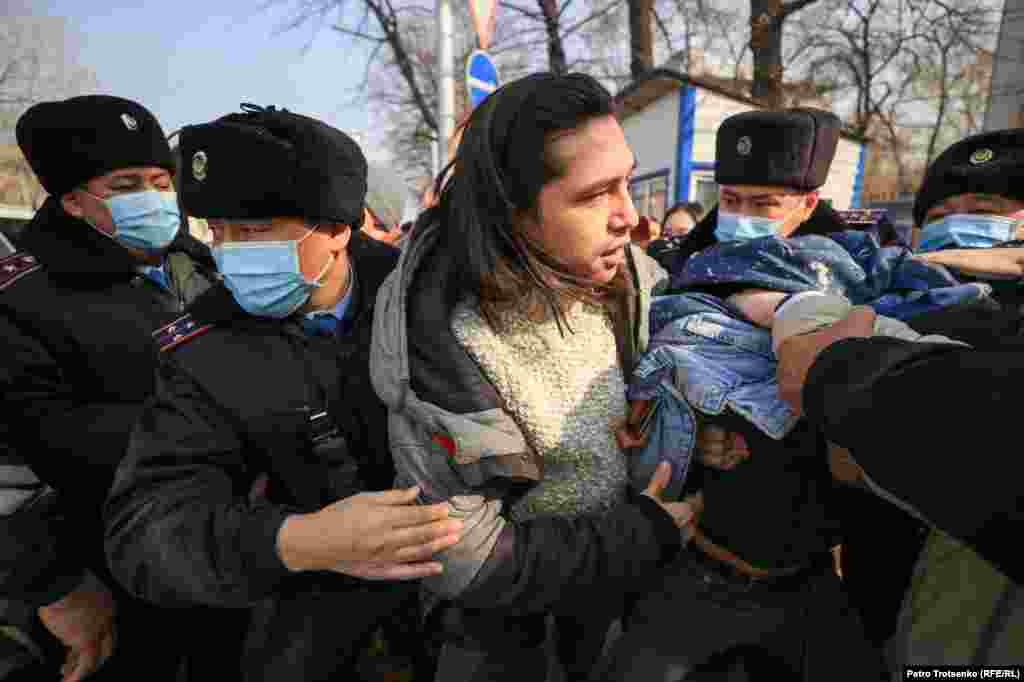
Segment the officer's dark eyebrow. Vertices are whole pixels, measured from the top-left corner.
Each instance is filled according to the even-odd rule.
[[[625,176],[618,176],[610,178],[606,178],[592,183],[581,189],[576,194],[580,197],[587,197],[597,193],[602,190],[621,180],[625,177],[629,177],[637,168],[638,163],[635,159],[629,171]]]
[[[772,199],[776,199],[779,197],[784,195],[786,193],[764,193],[766,194],[750,195],[747,199],[754,201],[760,201]],[[739,194],[727,189],[722,189],[722,194],[732,199],[742,199],[743,197]]]
[[[113,176],[110,180],[110,184],[138,185],[142,184],[147,178],[152,179],[159,179],[165,176],[166,170],[160,172],[146,173],[136,172],[120,174]]]

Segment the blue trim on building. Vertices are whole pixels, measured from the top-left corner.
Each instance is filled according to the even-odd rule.
[[[696,88],[691,85],[685,85],[679,89],[679,103],[680,101],[678,132],[676,185],[675,192],[675,203],[689,200],[691,176],[693,168],[692,154],[695,129],[696,101]]]
[[[863,188],[867,150],[867,145],[861,142],[857,170],[854,181],[852,197],[851,196],[850,208],[860,208]]]
[[[691,162],[691,171],[711,171],[715,169],[715,162]]]

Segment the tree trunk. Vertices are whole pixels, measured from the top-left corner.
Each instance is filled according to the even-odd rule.
[[[628,0],[631,55],[630,65],[631,75],[635,80],[654,67],[652,17],[653,19],[653,0]]]
[[[949,46],[940,46],[941,54],[939,76],[939,100],[936,115],[935,124],[930,135],[927,151],[926,164],[930,165],[936,155],[939,136],[945,119],[949,101],[948,83],[949,61]]]
[[[751,30],[750,45],[753,56],[754,68],[753,82],[751,96],[761,100],[768,108],[779,108],[784,106],[782,48],[782,32],[786,18],[818,0],[791,0],[787,3],[777,0],[751,0]]]
[[[784,16],[781,0],[751,0],[751,30],[750,45],[752,52],[754,69],[751,96],[762,101],[768,108],[781,108],[783,104],[782,28]]]
[[[543,14],[547,38],[549,69],[553,74],[564,75],[568,72],[568,67],[560,30],[560,18],[557,0],[538,0],[538,4]]]
[[[439,128],[433,109],[428,103],[425,95],[419,84],[412,62],[402,38],[397,19],[389,4],[386,9],[383,4],[367,0],[366,5],[375,16],[388,44],[391,49],[396,64],[403,79],[409,88],[411,96],[425,123],[432,130],[437,132]]]

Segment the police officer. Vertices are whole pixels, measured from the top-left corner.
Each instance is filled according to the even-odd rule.
[[[780,111],[753,111],[734,115],[723,122],[716,139],[716,181],[720,186],[719,204],[693,231],[673,263],[673,271],[678,273],[689,256],[715,243],[774,235],[785,237],[829,233],[853,228],[839,213],[820,201],[818,190],[826,181],[841,132],[841,121],[833,113],[814,109],[795,109]],[[832,497],[830,514],[841,523],[840,567],[845,589],[851,593],[869,635],[877,644],[885,641],[894,628],[895,608],[909,581],[912,564],[922,544],[924,528],[920,522],[856,487],[839,486]],[[741,291],[745,285],[719,285],[710,291],[742,307],[752,319],[770,319],[772,309],[783,295],[774,293],[765,296],[769,305],[757,312],[756,293]],[[892,532],[879,536],[877,528],[888,528]],[[841,465],[832,461],[834,471]]]
[[[824,234],[849,228],[828,205],[820,201],[819,188],[825,183],[837,146],[841,129],[841,121],[831,112],[808,108],[797,108],[779,111],[751,111],[733,115],[722,122],[716,137],[715,181],[719,186],[719,202],[690,233],[678,252],[670,270],[677,273],[691,255],[719,242],[749,239],[773,235],[783,237]]]
[[[386,581],[434,574],[441,569],[429,557],[457,541],[462,522],[447,519],[447,505],[416,506],[417,489],[390,491],[394,475],[388,447],[386,412],[371,388],[367,363],[376,290],[397,262],[398,250],[361,234],[368,165],[353,139],[322,122],[283,110],[245,106],[243,112],[182,129],[180,144],[183,159],[182,196],[186,211],[207,220],[216,237],[213,253],[225,280],[191,305],[187,315],[155,332],[161,355],[160,390],[141,418],[107,504],[107,552],[115,575],[141,597],[163,605],[206,604],[227,609],[251,609],[243,653],[224,651],[248,680],[320,681],[354,675],[355,654],[380,624],[415,598],[414,584]]]
[[[993,288],[993,297],[1002,310],[1002,315],[980,321],[979,326],[960,329],[969,342],[982,342],[993,329],[1016,336],[1021,306],[1024,302],[1024,290],[1020,286],[1024,276],[1024,221],[1024,127],[985,133],[966,138],[945,150],[928,169],[914,205],[914,240],[918,259],[950,268],[966,281],[987,281]]]
[[[822,295],[780,310],[772,331],[777,347],[780,394],[834,441],[847,448],[872,489],[889,501],[912,511],[934,527],[918,563],[898,627],[888,648],[896,680],[904,664],[955,665],[1012,665],[1018,663],[1024,642],[1024,563],[1014,542],[1024,526],[1020,460],[1005,448],[1019,438],[1018,396],[1024,372],[1020,339],[1004,339],[978,348],[873,337],[875,314],[867,308],[852,309],[842,300]],[[806,323],[817,318],[840,321],[812,333],[800,333]],[[962,314],[954,310],[944,314],[954,318]]]
[[[5,572],[5,593],[36,605],[44,626],[67,646],[66,675],[83,676],[96,669],[114,648],[111,614],[117,601],[118,654],[103,670],[112,677],[158,679],[175,674],[174,658],[184,639],[169,616],[157,620],[153,610],[114,587],[103,561],[101,507],[143,402],[153,393],[156,351],[149,336],[151,329],[171,321],[214,279],[215,265],[207,249],[182,231],[172,180],[173,158],[159,123],[145,107],[123,98],[95,95],[37,104],[20,116],[15,130],[18,144],[49,196],[18,241],[24,250],[0,261],[0,403],[11,460],[27,467],[56,493],[61,505],[19,503],[17,511],[6,519],[4,540],[12,572]]]
[[[970,306],[918,316],[908,322],[919,332],[944,334],[970,343],[977,349],[1002,348],[1004,353],[1014,352],[1003,344],[1019,342],[1022,328],[1024,261],[1024,209],[1024,129],[1010,129],[970,136],[944,150],[928,169],[914,205],[916,253],[921,260],[950,268],[962,281],[984,281],[992,288],[992,297]],[[890,616],[890,654],[895,664],[922,662],[953,663],[1010,661],[1024,643],[1024,596],[1003,563],[993,562],[991,553],[972,545],[973,534],[964,532],[959,524],[932,529],[914,568],[914,579],[908,592],[889,596],[889,607],[882,612],[891,613],[904,604],[898,619]],[[935,427],[919,428],[919,404],[904,413],[908,427],[899,451],[917,450],[932,440]],[[993,481],[980,499],[966,493],[983,511],[1000,500],[1001,484]],[[888,525],[872,532],[874,542],[909,544]],[[953,404],[962,407],[970,398],[971,384],[958,382]],[[980,381],[987,371],[976,353],[966,353],[966,357]],[[877,475],[877,464],[859,448],[853,457]],[[938,371],[918,375],[918,381],[933,381],[932,390],[940,390]],[[990,426],[1012,417],[991,409],[985,423]],[[897,474],[910,480],[918,469],[909,465]],[[973,585],[969,594],[959,588],[965,580]],[[918,490],[900,492],[917,500]],[[955,435],[947,443],[967,436]],[[829,411],[836,399],[830,397]]]
[[[885,674],[881,654],[867,639],[835,571],[830,550],[839,542],[842,532],[827,460],[827,443],[816,428],[800,421],[781,439],[770,438],[727,400],[719,416],[703,415],[695,443],[695,463],[686,486],[700,492],[701,506],[693,546],[633,608],[624,637],[616,644],[603,679],[612,682],[701,679],[700,673],[720,672],[723,653],[744,651],[747,671],[788,679],[817,680],[824,676],[852,680],[881,680]],[[724,121],[717,136],[716,179],[720,185],[719,205],[696,228],[682,248],[695,252],[719,242],[827,233],[847,228],[819,198],[817,189],[824,184],[839,136],[839,120],[827,111],[798,110],[745,112]],[[743,284],[710,284],[706,292],[723,299],[744,295]],[[687,255],[683,252],[674,266],[680,269]]]
[[[880,498],[871,499],[865,491],[849,491],[850,511],[845,524],[844,575],[875,641],[885,641],[894,667],[907,663],[953,663],[1006,661],[1012,646],[1020,647],[1024,633],[1024,607],[1004,565],[990,558],[1005,550],[970,547],[974,532],[963,532],[979,521],[959,520],[955,524],[939,523],[936,531]],[[914,239],[918,259],[951,268],[964,281],[984,280],[993,287],[993,296],[970,305],[928,313],[907,320],[920,333],[943,335],[969,342],[978,349],[997,348],[1013,353],[1004,343],[1017,341],[1021,330],[1021,279],[1024,275],[1024,250],[1020,246],[1024,196],[1019,187],[1024,175],[1024,129],[991,132],[966,138],[944,151],[928,170],[916,200]],[[880,405],[893,410],[886,382],[881,382],[891,360],[869,355],[858,362],[871,367],[872,382],[835,385],[842,396],[814,391],[826,404],[808,402],[808,410],[818,424],[828,423],[827,434],[846,435],[848,428],[864,428],[865,416],[873,415],[872,433],[888,435],[875,441],[869,453],[861,440],[856,449],[844,438],[840,442],[851,447],[854,467],[895,485],[896,496],[920,504],[922,492],[907,484],[920,475],[921,465],[910,453],[935,451],[935,413],[925,418],[919,401],[881,417]],[[944,393],[947,386],[957,386],[950,398],[952,404],[982,410],[969,394],[976,377],[966,381],[935,371],[914,373],[916,390]],[[989,503],[1016,492],[993,484],[986,489],[984,504],[971,504],[972,512],[991,518]],[[868,410],[850,410],[849,406],[868,390],[884,391]],[[789,368],[794,353],[780,351],[780,368],[792,384]],[[901,463],[892,473],[878,467],[873,454]],[[913,348],[892,352],[892,363],[921,352]],[[946,434],[942,444],[961,443],[967,435]],[[993,410],[985,421],[989,428],[1005,419]],[[975,488],[965,478],[956,480],[969,497]],[[963,353],[977,371],[977,354]],[[959,589],[964,580],[973,585],[970,594]],[[919,515],[937,521],[932,508]],[[944,485],[930,477],[928,489]],[[894,418],[902,423],[899,429],[892,428]],[[780,379],[784,393],[793,391]],[[840,409],[850,417],[837,420]],[[931,358],[919,362],[936,365]]]

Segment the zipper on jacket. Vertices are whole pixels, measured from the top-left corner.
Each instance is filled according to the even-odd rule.
[[[633,307],[635,312],[632,316],[633,318],[631,346],[628,359],[630,367],[626,368],[627,372],[632,373],[637,361],[637,356],[639,352],[640,328],[642,309],[642,299],[640,287],[639,277],[634,259],[629,244],[625,248],[627,262],[633,282],[634,291],[633,294]],[[631,312],[627,310],[627,315]]]

